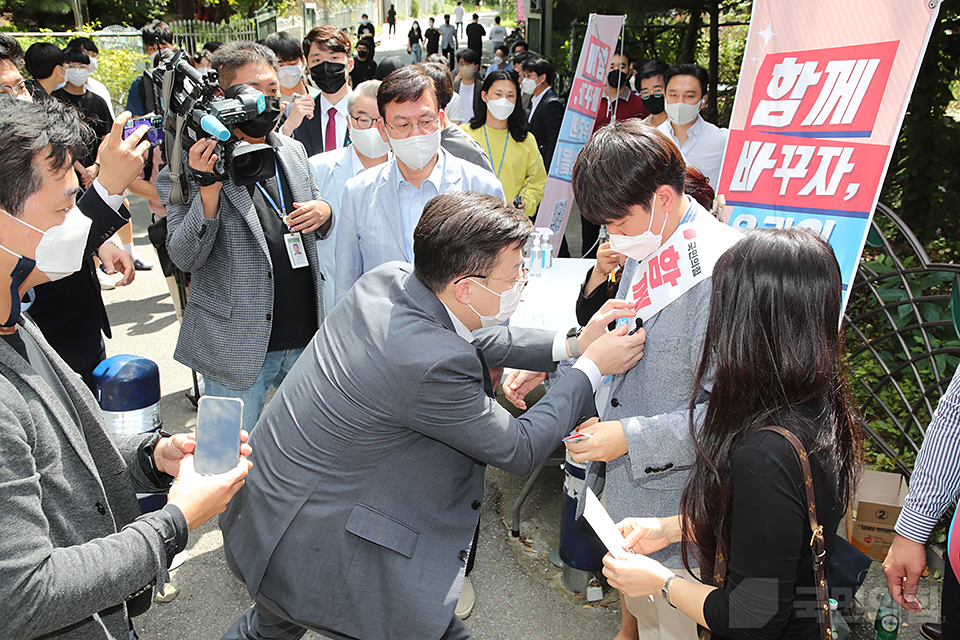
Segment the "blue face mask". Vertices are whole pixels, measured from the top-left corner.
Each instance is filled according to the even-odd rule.
[[[32,288],[27,293],[28,302],[21,303],[20,287],[36,266],[36,262],[32,259],[24,257],[0,246],[5,251],[20,258],[10,274],[11,280],[10,297],[11,295],[10,312],[6,322],[0,324],[3,327],[12,327],[19,321],[21,314],[27,311],[32,304],[35,296]]]

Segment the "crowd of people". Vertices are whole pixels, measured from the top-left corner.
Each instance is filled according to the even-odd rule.
[[[300,41],[284,31],[255,42],[211,42],[189,58],[198,71],[214,70],[222,97],[262,96],[261,112],[229,128],[234,139],[270,150],[276,169],[252,185],[218,174],[223,146],[203,136],[174,162],[146,139],[147,124],[124,137],[124,124],[150,112],[153,93],[141,76],[130,85],[123,114],[96,78],[97,45],[83,36],[62,48],[39,41],[23,52],[14,38],[0,34],[0,274],[0,319],[0,456],[0,510],[6,524],[0,556],[0,637],[135,638],[130,617],[152,585],[166,582],[171,559],[187,545],[188,532],[219,513],[227,564],[255,602],[223,638],[299,638],[310,629],[335,638],[470,638],[474,566],[487,464],[526,476],[574,430],[584,436],[565,445],[572,460],[587,463],[585,485],[601,494],[634,555],[604,558],[604,574],[622,597],[620,638],[696,638],[700,625],[718,638],[818,638],[827,622],[817,573],[834,548],[837,527],[857,486],[861,463],[861,419],[852,407],[842,365],[840,270],[829,244],[804,230],[765,230],[745,236],[711,214],[727,133],[701,116],[710,88],[706,72],[696,65],[634,59],[620,47],[611,58],[594,130],[573,167],[573,190],[582,218],[587,273],[577,303],[577,327],[559,332],[508,327],[527,281],[523,255],[546,184],[565,109],[550,60],[507,38],[498,16],[489,32],[459,4],[439,27],[412,25],[406,37],[408,61],[391,56],[376,62],[376,30],[365,14],[354,34],[333,26],[315,27]],[[204,395],[243,399],[243,426],[236,468],[208,477],[193,471],[194,437],[160,432],[125,438],[108,432],[91,390],[110,332],[98,275],[152,268],[120,233],[129,228],[129,194],[141,195],[164,226],[163,252],[190,283],[173,357],[202,376]],[[635,330],[629,297],[649,261],[681,236],[720,256]],[[890,591],[902,604],[915,606],[916,551],[900,541],[889,564]],[[155,20],[141,29],[143,51],[155,68],[178,54],[170,26]],[[922,537],[931,508],[913,501],[901,533]],[[535,405],[525,398],[563,360],[576,360]],[[135,492],[168,492],[164,509],[140,516]],[[516,418],[494,398],[502,368],[504,397],[525,413]],[[960,427],[956,402],[936,419]],[[958,584],[949,574],[943,602],[955,602]],[[484,36],[494,57],[484,69]]]

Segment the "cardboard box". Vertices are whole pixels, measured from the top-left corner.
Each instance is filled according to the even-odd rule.
[[[847,537],[852,544],[874,560],[883,562],[895,536],[894,526],[908,493],[908,487],[905,479],[899,474],[868,470],[864,473],[852,506],[848,511],[847,522]]]

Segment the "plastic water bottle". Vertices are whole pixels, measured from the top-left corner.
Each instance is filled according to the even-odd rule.
[[[543,268],[548,269],[552,267],[553,255],[553,246],[550,242],[550,238],[553,234],[553,231],[549,228],[542,228],[537,230],[542,238],[543,258]]]
[[[900,622],[900,608],[890,595],[885,593],[882,598],[877,612],[875,626],[877,640],[896,640]]]
[[[834,640],[846,640],[850,632],[850,628],[843,616],[838,609],[838,602],[833,599],[829,599],[829,607],[830,611],[832,632]]]
[[[530,272],[531,277],[538,277],[541,275],[543,267],[543,249],[540,243],[540,236],[536,232],[533,236],[533,243],[530,255],[531,257]]]

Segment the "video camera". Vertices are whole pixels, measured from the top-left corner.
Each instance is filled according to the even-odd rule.
[[[164,131],[163,160],[169,165],[173,186],[169,201],[174,204],[187,204],[191,194],[183,169],[183,150],[189,150],[199,139],[212,138],[217,141],[215,152],[218,159],[213,174],[188,169],[202,186],[229,178],[238,186],[253,184],[276,174],[276,161],[273,148],[266,144],[252,144],[241,140],[232,134],[231,126],[257,117],[266,107],[264,94],[251,87],[239,86],[234,98],[217,97],[218,76],[215,71],[200,72],[191,66],[185,53],[176,50],[173,55],[153,69],[144,72],[143,79],[147,106],[155,113],[162,114]]]

